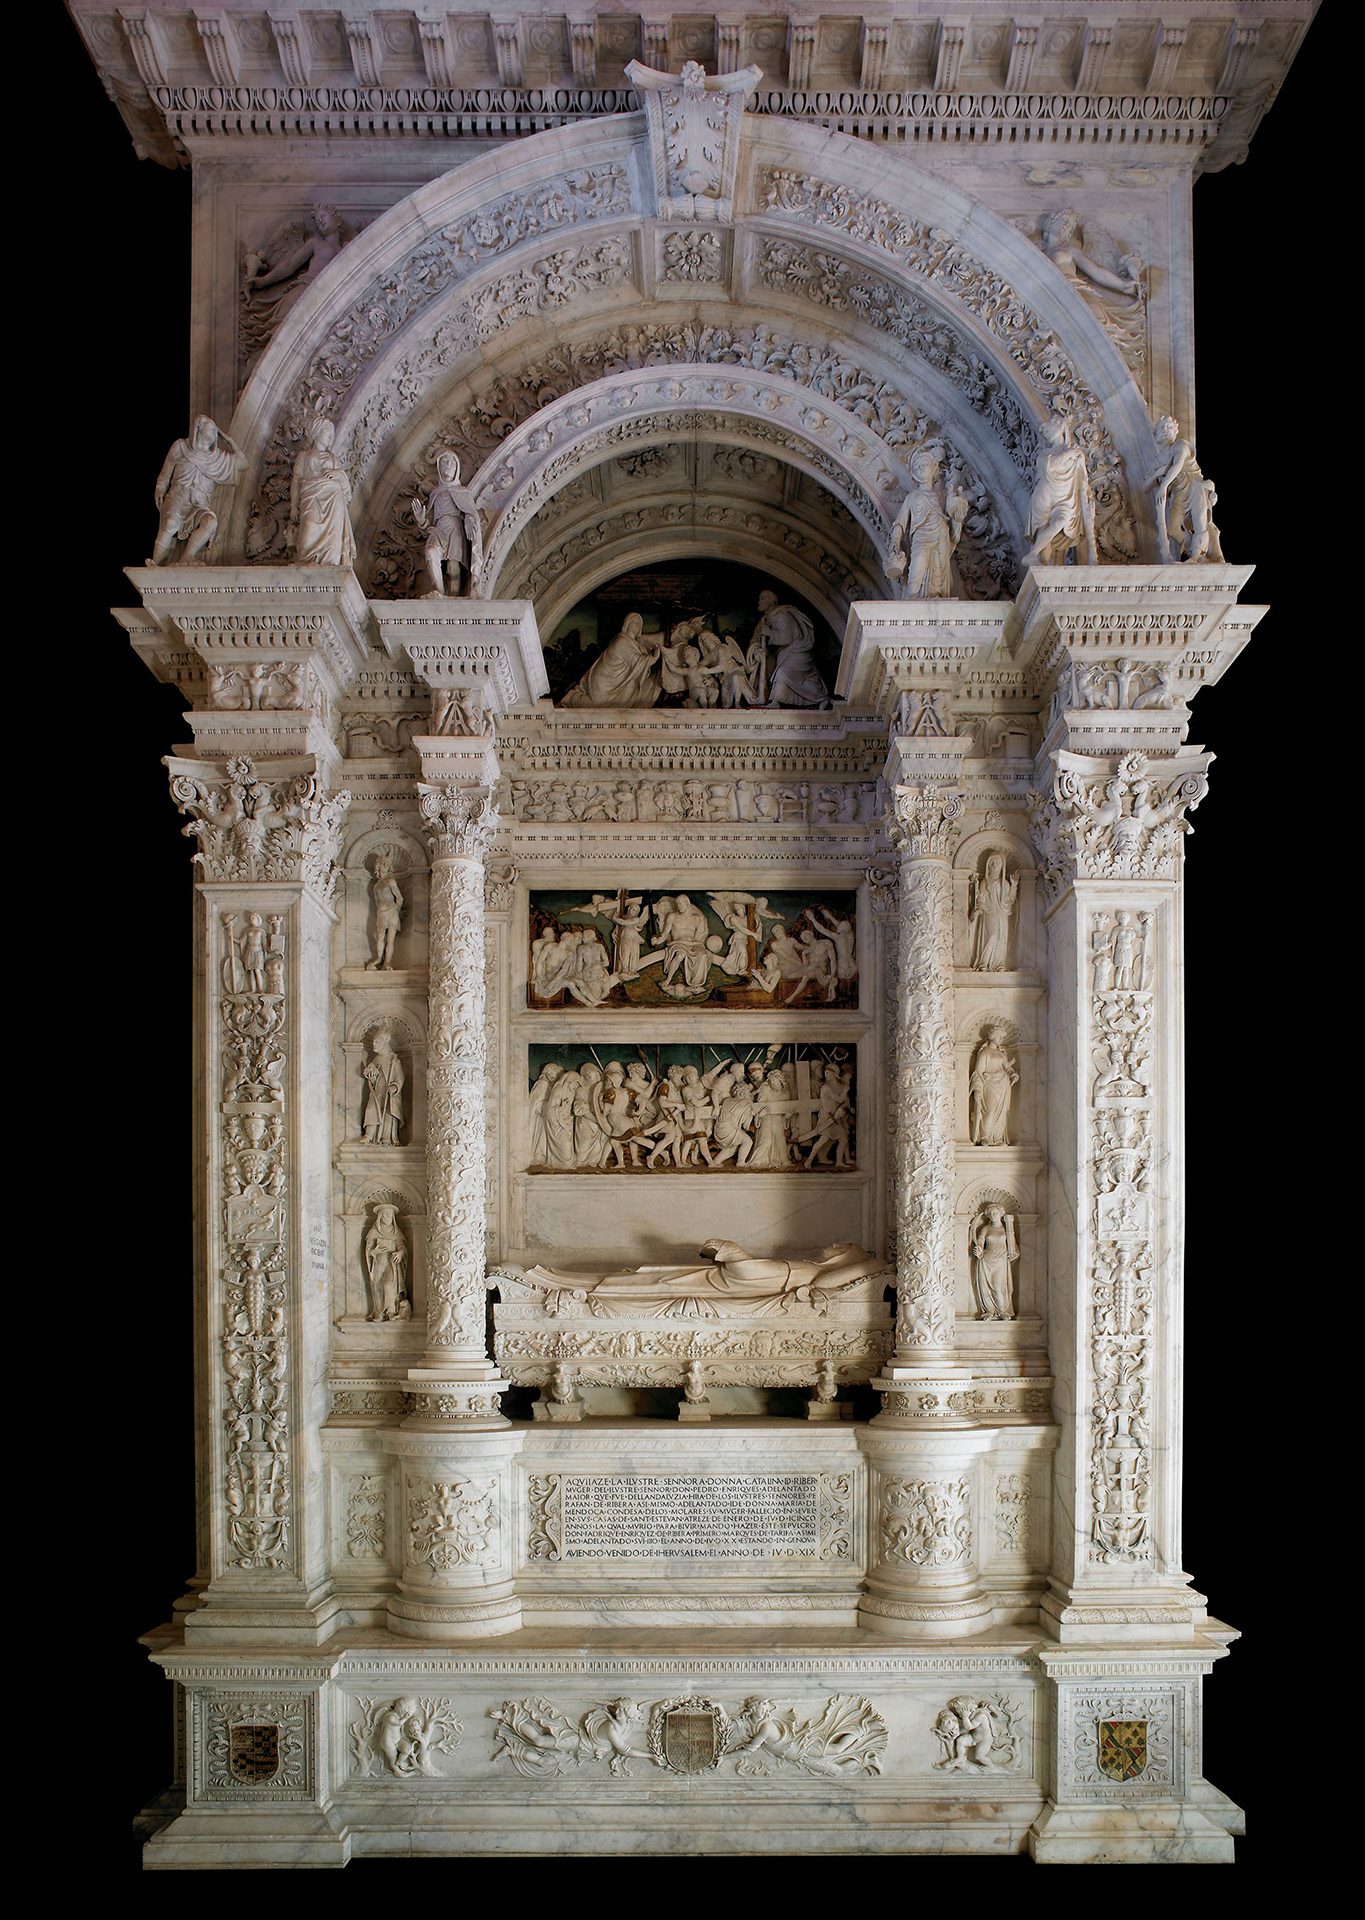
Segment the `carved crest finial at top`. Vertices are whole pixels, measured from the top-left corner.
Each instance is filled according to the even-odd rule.
[[[732,216],[744,98],[762,79],[762,69],[752,65],[737,72],[708,76],[699,61],[687,61],[677,76],[631,60],[624,71],[643,100],[648,122],[659,218],[728,221]]]

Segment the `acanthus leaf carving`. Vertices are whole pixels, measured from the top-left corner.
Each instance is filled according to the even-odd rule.
[[[1051,792],[1030,794],[1030,817],[1048,899],[1055,900],[1077,878],[1175,878],[1180,836],[1191,830],[1185,817],[1207,794],[1208,782],[1204,765],[1163,771],[1161,764],[1136,751],[1124,754],[1112,772],[1085,770],[1065,763],[1070,756],[1054,756],[1056,767]]]
[[[252,760],[239,756],[228,761],[223,782],[202,780],[192,775],[174,773],[171,782],[172,799],[190,817],[182,832],[199,842],[194,859],[205,882],[301,881],[329,903],[338,879],[342,824],[352,797],[347,790],[328,796],[315,774],[301,774],[285,782],[262,778]]]
[[[488,1711],[497,1728],[491,1758],[505,1760],[528,1779],[559,1773],[568,1763],[605,1762],[611,1774],[629,1780],[634,1761],[680,1776],[721,1770],[740,1776],[766,1776],[788,1768],[833,1779],[879,1774],[889,1734],[884,1719],[868,1699],[851,1695],[829,1696],[817,1716],[798,1720],[797,1710],[754,1695],[734,1712],[704,1694],[695,1693],[646,1705],[627,1696],[586,1708],[576,1725],[546,1698],[506,1701]]]

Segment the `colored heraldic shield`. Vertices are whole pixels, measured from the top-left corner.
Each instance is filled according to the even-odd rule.
[[[229,1730],[229,1770],[233,1777],[245,1783],[259,1785],[272,1780],[280,1768],[279,1726],[271,1724],[233,1724]]]
[[[1148,1761],[1147,1738],[1147,1723],[1146,1719],[1126,1721],[1108,1720],[1098,1722],[1098,1765],[1104,1774],[1115,1781],[1124,1782],[1134,1779],[1144,1772]]]

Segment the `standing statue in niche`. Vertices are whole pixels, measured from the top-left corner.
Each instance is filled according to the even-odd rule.
[[[365,964],[367,970],[387,971],[392,969],[395,942],[400,931],[404,897],[393,873],[392,854],[382,851],[376,853],[373,860],[373,879],[371,889],[375,912],[375,956]]]
[[[397,1206],[381,1202],[375,1206],[375,1221],[365,1236],[364,1255],[369,1297],[368,1320],[387,1321],[411,1318],[412,1308],[406,1277],[408,1257],[406,1242],[397,1218]]]
[[[403,1092],[406,1077],[401,1061],[393,1050],[391,1029],[385,1021],[375,1028],[371,1037],[371,1058],[363,1070],[367,1089],[361,1133],[368,1144],[397,1147],[404,1115]]]
[[[968,918],[968,931],[971,943],[970,962],[973,969],[981,971],[1001,971],[1007,968],[1011,924],[1018,898],[1020,878],[1008,874],[1005,855],[991,852],[986,859],[984,873],[972,879]]]
[[[424,598],[473,597],[483,566],[483,529],[473,493],[460,483],[460,462],[454,451],[442,450],[434,459],[439,482],[424,501],[418,494],[411,499],[411,509],[418,528],[427,534],[424,547],[426,572],[431,587]]]
[[[1171,564],[1177,556],[1186,562],[1224,562],[1219,532],[1210,515],[1217,496],[1212,482],[1206,479],[1197,461],[1192,443],[1182,436],[1176,417],[1164,414],[1157,422],[1153,431],[1162,455],[1161,463],[1145,484],[1153,494],[1159,557],[1163,564]]]
[[[178,559],[182,565],[198,560],[217,533],[218,517],[209,504],[215,488],[233,483],[246,465],[246,457],[208,416],[200,415],[194,421],[189,439],[176,439],[167,455],[154,488],[154,501],[159,513],[158,533],[148,565],[161,566],[167,562],[178,540],[184,543]]]
[[[1001,1022],[991,1022],[986,1026],[984,1036],[976,1052],[969,1081],[970,1137],[973,1144],[984,1146],[1008,1145],[1010,1109],[1013,1090],[1019,1079],[1019,1071],[1003,1042],[1007,1030]]]
[[[794,606],[779,604],[777,593],[767,590],[760,594],[758,604],[759,621],[747,652],[751,675],[757,669],[757,704],[828,710],[833,706],[829,692],[814,662],[815,633],[811,618]],[[771,682],[767,683],[768,653],[771,648],[776,655]]]
[[[305,446],[295,460],[291,484],[288,537],[296,565],[352,566],[357,551],[349,514],[351,484],[345,469],[334,456],[335,425],[329,418],[314,416],[305,430]]]
[[[1005,1321],[1015,1319],[1012,1266],[1019,1256],[1016,1218],[997,1203],[988,1203],[979,1210],[969,1229],[972,1286],[979,1320]]]
[[[909,466],[915,484],[907,496],[892,530],[890,551],[884,570],[888,578],[901,583],[899,597],[906,599],[954,597],[953,559],[971,503],[954,477],[948,480],[945,494],[939,483],[942,463],[936,450],[923,446],[912,455]]]
[[[1027,532],[1033,543],[1024,559],[1023,566],[1064,564],[1069,551],[1074,548],[1077,565],[1095,565],[1098,555],[1095,532],[1095,503],[1084,451],[1074,444],[1069,419],[1053,415],[1040,430],[1034,489],[1031,496]]]

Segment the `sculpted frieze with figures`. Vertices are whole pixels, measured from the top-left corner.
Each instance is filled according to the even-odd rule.
[[[528,1007],[539,1009],[699,1006],[747,1011],[793,1006],[850,1009],[858,1007],[856,895],[850,892],[777,892],[762,895],[740,890],[713,890],[691,895],[622,887],[613,894],[538,891],[531,894]]]
[[[856,1101],[854,1048],[844,1044],[769,1043],[751,1038],[731,1044],[532,1044],[528,1050],[531,1173],[741,1172],[853,1172],[856,1168]]]

